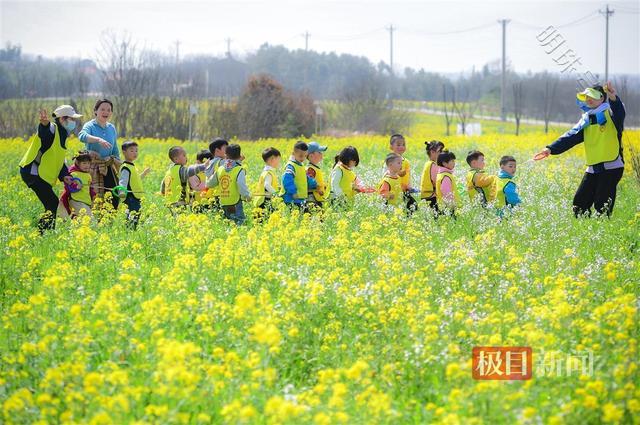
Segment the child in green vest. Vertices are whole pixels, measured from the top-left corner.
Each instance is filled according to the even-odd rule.
[[[436,194],[439,210],[439,214],[449,214],[455,218],[455,210],[460,204],[455,177],[453,173],[456,158],[454,153],[446,150],[439,154],[437,162],[439,168],[436,180]]]
[[[308,189],[308,195],[307,204],[316,211],[321,211],[328,196],[327,185],[322,167],[323,156],[328,147],[320,145],[318,142],[313,141],[308,144],[308,154],[307,152],[308,165],[306,171],[307,176],[315,180],[316,182],[316,189]]]
[[[129,228],[135,230],[138,226],[143,190],[142,180],[151,170],[147,167],[140,173],[134,163],[138,157],[138,144],[134,141],[128,140],[122,144],[121,149],[123,154],[124,160],[120,167],[119,187],[127,189],[125,190],[120,190],[117,194],[124,202],[127,207],[127,221]]]
[[[387,170],[382,180],[379,185],[378,190],[384,200],[386,205],[399,206],[403,200],[402,195],[403,194],[400,175],[398,174],[402,171],[403,157],[395,153],[391,153],[387,155],[385,162]]]
[[[187,155],[185,149],[179,146],[175,146],[169,149],[168,155],[172,164],[167,171],[161,185],[160,192],[165,198],[166,204],[172,209],[183,207],[191,204],[191,198],[189,184],[189,178],[195,176],[206,169],[209,164],[209,160],[202,164],[187,166]]]
[[[308,145],[302,141],[298,141],[294,146],[293,153],[286,165],[282,180],[282,193],[285,204],[291,207],[294,206],[300,207],[302,211],[306,211],[306,202],[308,195],[308,190],[316,189],[317,185],[315,180],[307,175],[305,166],[303,164],[306,159],[308,151]]]
[[[512,208],[520,204],[521,202],[517,192],[517,188],[513,178],[516,172],[516,159],[512,156],[503,156],[500,160],[500,167],[501,169],[498,175],[497,183],[496,206],[498,209],[498,216],[503,217],[506,212],[510,212]]]
[[[251,194],[247,186],[246,179],[246,171],[241,162],[244,158],[241,153],[241,147],[237,144],[231,144],[226,149],[226,159],[221,162],[216,171],[217,175],[216,184],[220,188],[219,197],[221,206],[225,217],[239,225],[243,224],[246,219],[243,207],[243,201],[251,201]]]
[[[331,190],[330,194],[331,200],[331,204],[334,209],[342,209],[349,208],[353,205],[356,193],[372,193],[377,191],[373,188],[366,187],[362,181],[357,176],[353,170],[359,165],[359,154],[356,148],[352,146],[347,146],[341,150],[339,154],[335,156],[334,165],[330,175],[330,184]]]
[[[91,163],[91,156],[88,151],[80,151],[74,159],[74,165],[68,169],[73,181],[70,185],[66,184],[60,198],[60,207],[58,209],[58,215],[64,217],[68,216],[74,218],[82,213],[92,217],[91,207],[96,194],[91,187],[92,182],[90,173]]]
[[[254,218],[257,222],[261,222],[273,211],[272,198],[278,195],[280,188],[279,180],[276,173],[281,161],[281,153],[274,147],[270,147],[263,150],[262,157],[265,165],[258,181],[258,193],[253,202],[254,208]]]
[[[403,201],[408,212],[411,213],[417,210],[418,204],[411,194],[420,191],[411,186],[411,173],[409,161],[403,156],[406,151],[406,140],[402,134],[393,134],[390,139],[390,150],[398,155],[402,158],[402,168],[399,174],[401,186],[403,193]]]
[[[212,207],[217,210],[220,210],[219,195],[219,188],[217,185],[217,176],[216,172],[220,162],[226,158],[226,149],[229,145],[228,141],[222,138],[215,138],[209,145],[209,152],[214,156],[204,171],[206,179],[206,185],[210,190],[212,198]]]
[[[496,191],[495,186],[495,176],[489,175],[485,172],[485,158],[483,153],[477,150],[473,150],[468,153],[466,160],[470,168],[466,176],[466,182],[467,192],[472,203],[478,202],[485,207],[494,200]]]
[[[433,140],[425,143],[425,146],[428,157],[422,172],[420,185],[421,193],[421,199],[424,199],[433,212],[437,213],[438,211],[437,200],[435,192],[435,188],[438,168],[437,163],[438,155],[443,151],[445,146],[443,142],[437,140]]]

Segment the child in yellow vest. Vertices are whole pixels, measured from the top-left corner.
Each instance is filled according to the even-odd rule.
[[[226,218],[233,221],[238,225],[242,225],[246,219],[243,206],[243,201],[251,201],[251,194],[247,186],[246,179],[246,171],[241,162],[244,159],[241,153],[241,147],[237,144],[231,144],[226,149],[226,153],[227,159],[223,160],[218,167],[217,172],[217,183],[220,187],[220,203],[224,214]]]
[[[425,145],[428,158],[423,169],[421,177],[421,199],[424,199],[432,210],[437,213],[438,209],[437,200],[435,190],[438,167],[437,162],[438,155],[441,153],[445,146],[443,142],[435,140],[429,142],[425,142]]]
[[[469,197],[472,202],[478,202],[484,207],[495,200],[496,192],[496,180],[494,175],[488,175],[485,171],[485,161],[484,154],[476,149],[468,153],[466,160],[470,168],[466,176],[466,186]]]
[[[436,195],[440,214],[448,213],[455,217],[455,210],[459,205],[459,197],[456,184],[455,177],[453,173],[456,158],[454,153],[446,150],[439,154],[437,162],[438,166],[438,174],[436,180]]]
[[[359,155],[357,149],[352,146],[346,146],[335,158],[335,163],[330,176],[331,194],[330,193],[332,206],[339,208],[349,207],[353,205],[356,193],[374,193],[375,189],[365,187],[361,180],[357,177],[353,170],[359,163]]]
[[[206,186],[206,178],[205,171],[202,171],[197,174],[189,178],[189,186],[193,188],[193,206],[192,208],[194,212],[204,212],[211,209],[213,200],[213,191]],[[196,160],[196,164],[203,164],[208,160],[213,159],[213,156],[207,148],[197,153]]]
[[[280,188],[279,180],[276,173],[281,161],[281,153],[274,147],[270,147],[263,150],[262,157],[265,165],[259,178],[258,185],[258,192],[253,202],[254,210],[253,208],[254,220],[259,223],[266,218],[273,210],[272,201],[273,197],[278,195]]]
[[[403,159],[399,154],[391,153],[387,155],[385,162],[387,170],[383,178],[378,187],[378,191],[384,200],[386,205],[390,205],[395,207],[400,205],[402,201],[402,191],[401,180],[399,173],[402,168]]]
[[[518,194],[516,185],[513,179],[516,172],[516,159],[512,156],[503,156],[500,160],[500,167],[501,169],[498,175],[497,184],[496,206],[498,209],[498,216],[503,217],[506,212],[511,212],[512,208],[518,206],[521,202]]]
[[[222,138],[215,138],[209,145],[209,150],[213,157],[209,164],[205,169],[206,185],[210,190],[212,198],[212,202],[211,204],[214,209],[220,209],[219,196],[219,191],[220,189],[217,184],[217,176],[216,171],[221,161],[225,159],[226,155],[226,149],[229,144],[228,141]]]
[[[124,162],[120,165],[120,171],[119,186],[127,190],[116,193],[124,202],[127,207],[127,221],[129,228],[135,230],[138,226],[143,190],[142,179],[150,172],[150,168],[146,168],[140,173],[134,163],[138,157],[138,144],[133,141],[125,141],[121,147],[124,158]]]
[[[307,158],[308,160],[307,172],[306,170],[307,176],[316,181],[316,187],[314,190],[308,189],[308,195],[307,204],[312,208],[321,210],[328,196],[327,185],[324,178],[324,172],[321,167],[323,158],[323,152],[327,151],[327,146],[322,146],[317,142],[313,141],[308,144]]]
[[[60,197],[60,205],[58,209],[58,215],[62,217],[69,217],[74,218],[82,213],[92,217],[91,209],[95,193],[91,187],[91,177],[90,173],[91,163],[91,156],[88,151],[80,151],[74,159],[74,165],[68,170],[74,181],[69,185],[65,184],[64,190]]]
[[[409,213],[417,210],[417,203],[411,194],[419,191],[411,186],[411,174],[409,161],[403,156],[406,151],[406,140],[402,134],[393,134],[390,139],[390,150],[398,155],[402,156],[402,168],[399,174],[401,186],[403,193],[403,200],[406,208]]]
[[[187,166],[187,155],[185,149],[179,146],[175,146],[169,149],[169,157],[172,162],[172,164],[167,171],[161,185],[160,192],[165,198],[165,204],[172,209],[186,206],[191,203],[191,199],[189,183],[189,178],[195,176],[200,172],[204,171],[209,164],[209,160],[202,164]]]
[[[286,165],[282,178],[282,187],[281,191],[285,204],[289,206],[298,206],[303,212],[307,211],[306,203],[308,195],[308,191],[315,189],[317,185],[315,179],[307,176],[306,170],[303,164],[307,156],[308,150],[308,145],[302,141],[298,141],[294,146],[293,153]]]

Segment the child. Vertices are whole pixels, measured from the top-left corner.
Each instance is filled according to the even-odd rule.
[[[397,154],[402,157],[402,169],[399,174],[403,194],[403,198],[407,209],[410,213],[417,210],[417,203],[411,194],[417,191],[411,187],[410,165],[408,160],[402,156],[406,152],[406,142],[404,136],[400,134],[393,134],[390,139],[390,148],[392,152]]]
[[[489,175],[484,171],[485,163],[484,154],[476,149],[468,153],[466,160],[470,168],[466,176],[466,180],[467,192],[472,203],[477,199],[484,208],[489,203],[494,201],[496,194],[496,189],[495,176]]]
[[[80,215],[83,210],[88,216],[92,217],[91,209],[93,200],[96,194],[91,186],[92,179],[90,174],[91,162],[91,154],[87,151],[79,151],[78,154],[74,159],[74,165],[68,170],[72,178],[79,179],[79,182],[75,181],[73,185],[65,185],[64,189],[59,201],[62,208],[59,208],[59,215],[64,217],[69,216],[73,218]],[[78,191],[71,192],[73,187]]]
[[[315,180],[317,185],[315,190],[309,190],[307,202],[310,207],[321,210],[328,194],[327,191],[327,186],[324,179],[324,173],[321,167],[321,165],[323,158],[323,152],[327,151],[327,146],[322,146],[317,142],[313,141],[308,144],[307,159],[308,159],[307,176]]]
[[[216,184],[220,186],[219,198],[221,207],[226,218],[232,220],[238,225],[242,225],[246,219],[243,207],[243,201],[251,201],[251,195],[246,183],[246,171],[241,162],[244,158],[241,154],[241,147],[237,144],[230,144],[226,149],[226,155],[227,159],[221,161],[216,172],[217,175]]]
[[[272,203],[272,198],[277,195],[280,189],[279,181],[275,172],[279,168],[281,160],[281,154],[275,147],[269,147],[262,151],[262,158],[265,164],[262,172],[260,175],[258,183],[258,195],[265,195],[263,196],[256,196],[254,202],[254,216],[256,221],[260,222],[273,211]]]
[[[503,156],[500,160],[500,170],[497,181],[497,200],[496,205],[498,209],[498,214],[501,218],[506,211],[522,203],[517,192],[517,188],[513,178],[516,172],[516,159],[512,156]]]
[[[120,165],[120,171],[119,186],[126,188],[126,192],[121,190],[117,195],[120,199],[124,198],[124,202],[127,206],[127,218],[129,227],[134,230],[136,229],[138,224],[141,205],[141,201],[143,192],[142,179],[150,172],[150,168],[145,168],[140,174],[134,163],[138,156],[138,144],[133,141],[125,141],[121,147],[124,158],[124,162]]]
[[[190,191],[187,186],[189,178],[198,174],[199,172],[204,171],[209,164],[208,160],[204,163],[186,167],[187,161],[187,155],[185,149],[179,146],[175,146],[170,149],[168,154],[172,164],[167,171],[161,185],[160,193],[165,197],[166,204],[171,208],[189,205],[191,200]]]
[[[363,193],[373,193],[375,189],[364,187],[363,183],[357,177],[353,170],[359,163],[359,155],[357,149],[352,146],[346,146],[335,158],[335,163],[330,176],[331,192],[331,203],[338,208],[352,206],[356,192]]]
[[[454,176],[452,172],[455,167],[455,154],[445,150],[438,155],[437,163],[438,167],[438,174],[436,180],[436,193],[437,201],[440,212],[444,210],[449,212],[453,216],[455,217],[455,210],[459,204],[459,197]]]
[[[423,169],[421,177],[421,199],[425,199],[431,209],[438,213],[437,197],[436,199],[435,189],[438,167],[436,162],[439,154],[441,153],[445,146],[443,142],[435,140],[425,143],[428,159]]]
[[[308,146],[305,142],[299,141],[294,146],[293,153],[286,165],[282,180],[282,191],[284,203],[290,206],[296,206],[302,209],[303,212],[307,211],[306,206],[306,200],[308,196],[308,190],[316,189],[317,185],[316,180],[307,176],[305,168],[303,164],[306,158],[308,151]]]
[[[206,176],[204,171],[201,171],[195,176],[189,178],[190,187],[194,189],[193,197],[194,199],[194,206],[193,208],[194,212],[203,212],[211,208],[211,204],[213,201],[213,190],[210,190],[206,185]],[[208,160],[213,159],[213,155],[209,150],[205,149],[197,153],[196,160],[197,164],[203,164]]]
[[[209,150],[213,157],[209,165],[205,170],[206,182],[206,186],[211,189],[212,203],[212,207],[218,210],[220,209],[219,196],[219,188],[217,185],[217,176],[216,172],[220,163],[225,157],[226,149],[229,144],[228,141],[222,138],[217,138],[211,142],[209,146]]]
[[[389,153],[387,156],[385,161],[387,169],[386,173],[381,182],[378,189],[380,194],[384,199],[386,205],[399,206],[402,200],[402,194],[401,179],[399,175],[402,168],[403,158],[399,155],[395,153]]]

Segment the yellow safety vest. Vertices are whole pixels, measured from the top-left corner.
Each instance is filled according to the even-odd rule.
[[[324,180],[324,174],[322,169],[315,164],[309,163],[308,169],[314,168],[315,174],[315,179],[317,184],[317,188],[313,191],[309,192],[317,202],[322,202],[326,200],[328,195],[327,190],[326,184]],[[320,194],[322,191],[323,195]]]
[[[223,166],[219,166],[217,170],[218,183],[220,187],[220,193],[219,197],[221,206],[225,206],[236,205],[240,200],[240,194],[238,188],[237,179],[240,172],[245,167],[241,165],[236,165],[229,171]]]
[[[510,178],[502,177],[498,177],[496,185],[497,189],[496,203],[496,207],[501,208],[506,206],[507,204],[506,196],[504,191],[507,185],[511,184],[515,185],[515,182]]]
[[[263,192],[266,196],[255,196],[253,203],[255,207],[260,207],[264,204],[265,200],[272,197],[265,188],[265,184],[266,176],[269,175],[271,176],[271,181],[272,187],[277,194],[280,189],[280,185],[274,169],[267,170],[263,170],[260,175],[257,186],[257,190]]]
[[[402,157],[402,164],[401,171],[405,171],[405,172],[404,176],[399,176],[401,186],[404,192],[404,189],[410,187],[411,180],[410,177],[410,166],[409,162],[406,158]],[[386,171],[386,161],[384,161],[383,167]]]
[[[125,169],[129,171],[129,180],[127,190],[134,198],[138,199],[142,199],[143,189],[142,180],[135,165],[135,164],[126,161],[121,164],[120,168],[120,172]],[[165,194],[167,187],[165,182]]]
[[[431,179],[431,173],[432,167],[436,165],[432,160],[427,160],[423,169],[421,179],[421,199],[427,199],[432,198],[435,194],[435,190],[434,183]]]
[[[294,169],[294,183],[296,187],[296,193],[299,198],[297,199],[303,199],[308,193],[308,186],[307,181],[306,170],[304,165],[298,162],[293,160],[289,160],[285,166],[292,165]],[[284,184],[281,190],[281,194],[284,194]]]
[[[56,182],[59,174],[64,164],[66,148],[62,146],[60,139],[59,130],[54,122],[54,139],[51,146],[42,154],[38,166],[38,175],[46,182],[53,186]],[[37,133],[31,138],[29,147],[19,164],[20,167],[24,167],[35,160],[42,146],[40,138]]]
[[[223,158],[215,157],[212,159],[213,165],[213,173],[217,173],[217,170],[220,165],[221,160],[225,159]],[[209,188],[208,192],[211,192],[211,196],[215,197],[219,197],[220,193],[220,186],[218,185],[212,188]]]
[[[611,118],[610,110],[605,110],[606,123],[604,125],[592,124],[588,126],[584,129],[584,147],[587,165],[592,165],[615,160],[620,153],[620,143],[617,136],[617,130]]]
[[[356,177],[355,173],[341,163],[339,163],[333,168],[339,167],[342,172],[342,176],[339,185],[347,200],[352,201],[355,196],[354,182],[355,184]]]
[[[382,180],[378,187],[378,191],[380,192],[384,183],[389,184],[389,190],[390,194],[394,194],[392,199],[386,199],[387,203],[390,205],[396,206],[400,204],[402,200],[402,195],[401,178],[397,177],[393,177],[385,175]]]
[[[81,180],[82,188],[77,192],[70,192],[70,198],[76,201],[81,202],[87,205],[91,206],[92,202],[90,194],[91,176],[89,173],[83,172],[78,170],[71,172],[71,176],[75,178],[79,178]]]
[[[437,176],[436,183],[436,195],[438,204],[441,208],[452,207],[457,207],[459,204],[459,195],[457,191],[456,181],[453,174],[449,172],[439,172]],[[444,198],[441,189],[442,182],[445,177],[449,178],[451,182],[451,189],[453,193],[454,197],[454,205],[449,205],[444,202]]]
[[[492,202],[495,198],[495,194],[493,185],[485,187],[479,187],[475,185],[474,180],[475,176],[479,173],[481,174],[486,173],[485,170],[472,169],[466,173],[466,180],[467,192],[470,199],[472,202],[478,195],[482,205],[486,205],[488,202]]]
[[[194,200],[200,202],[200,201],[209,199],[213,197],[213,194],[212,189],[206,188],[205,188],[205,190],[196,190],[194,193]],[[197,176],[200,182],[204,182],[206,179],[204,172],[198,172]]]
[[[190,194],[186,187],[188,184],[182,184],[180,177],[180,168],[183,166],[179,164],[173,164],[166,173],[164,179],[164,194],[166,203],[170,205],[182,201],[189,204],[190,198]]]

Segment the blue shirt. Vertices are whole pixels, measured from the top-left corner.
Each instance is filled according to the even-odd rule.
[[[297,194],[297,188],[295,184],[295,169],[292,164],[287,164],[284,171],[282,179],[283,186],[284,192],[283,199],[285,203],[290,204],[288,203],[300,204],[305,203],[307,194],[303,194],[303,199],[292,197]],[[317,181],[309,176],[306,176],[307,180],[308,189],[312,190],[317,188]],[[300,163],[292,159],[295,162],[299,165],[304,165]]]
[[[504,193],[507,205],[513,206],[520,205],[521,201],[517,192],[515,183],[512,182],[504,187]],[[510,174],[503,170],[500,170],[499,175],[498,173],[498,178],[513,178]]]
[[[115,126],[108,122],[104,128],[94,119],[84,124],[84,125],[79,134],[79,139],[86,145],[86,149],[98,153],[103,160],[110,156],[120,159],[119,150],[117,143],[117,132]],[[103,147],[98,143],[92,143],[88,141],[88,136],[92,136],[99,137],[107,141],[111,144],[110,148]]]

